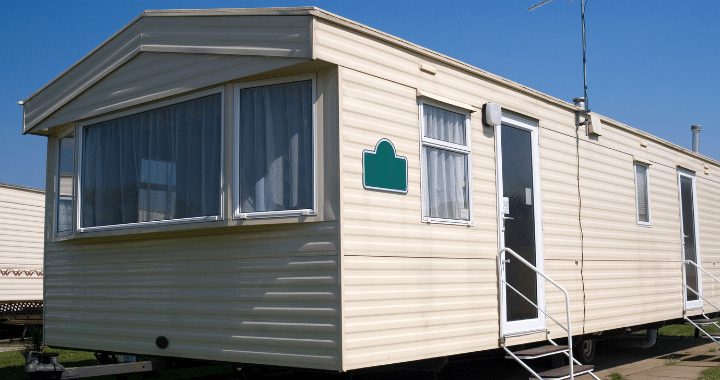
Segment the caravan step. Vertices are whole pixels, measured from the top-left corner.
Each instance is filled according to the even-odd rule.
[[[708,318],[710,319],[703,318],[699,318],[701,319],[689,319],[694,323],[700,325],[708,325],[720,322],[720,318]]]
[[[504,338],[518,337],[523,336],[537,334],[543,333],[545,334],[549,333],[547,329],[537,329],[533,330],[529,330],[504,334],[503,337]]]
[[[541,378],[545,380],[553,380],[570,379],[570,366],[564,366],[558,368],[538,373]],[[574,376],[578,376],[584,374],[592,372],[595,366],[589,365],[574,365]]]
[[[512,353],[520,359],[526,360],[530,359],[534,359],[548,356],[564,352],[569,352],[568,346],[545,345],[547,346],[536,347],[522,350]],[[511,358],[510,356],[506,356],[506,358]]]

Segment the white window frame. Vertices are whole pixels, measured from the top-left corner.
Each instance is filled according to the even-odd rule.
[[[470,226],[474,224],[472,180],[472,158],[470,117],[471,111],[449,104],[438,101],[428,98],[422,98],[418,100],[419,106],[420,134],[421,166],[421,194],[422,202],[421,219],[423,223],[459,225]],[[468,220],[458,219],[434,218],[429,216],[429,186],[428,182],[429,176],[426,164],[426,147],[445,150],[466,155],[467,157],[466,175],[467,179],[468,203]],[[426,104],[434,107],[461,114],[465,116],[465,145],[457,144],[428,137],[426,137],[426,128],[424,114]]]
[[[76,186],[75,178],[78,172],[78,161],[77,157],[78,137],[76,129],[73,127],[58,136],[55,144],[56,150],[55,154],[56,162],[55,160],[53,191],[54,195],[53,228],[53,233],[55,237],[66,237],[74,234],[76,226],[76,215],[71,211],[72,220],[70,229],[63,232],[58,231],[59,218],[58,217],[60,193],[60,170],[59,170],[61,155],[61,140],[72,134],[74,139],[73,152],[73,159],[72,184],[73,188],[72,205],[72,211],[77,207],[77,196],[78,190]]]
[[[80,233],[96,231],[121,230],[131,228],[160,226],[224,220],[224,172],[225,168],[224,161],[224,144],[225,126],[224,117],[225,103],[223,86],[203,91],[196,92],[183,96],[162,101],[91,119],[77,124],[75,136],[76,152],[76,180],[75,187],[76,191],[75,216],[76,231]],[[82,227],[82,186],[82,154],[84,139],[84,127],[102,122],[156,109],[200,98],[220,93],[220,160],[219,209],[219,215],[193,217],[109,225],[102,226]]]
[[[643,227],[651,227],[652,225],[651,207],[650,188],[650,164],[645,162],[639,161],[634,161],[633,166],[635,194],[636,207],[636,211],[635,215],[637,224]],[[646,168],[645,175],[646,182],[646,186],[647,212],[647,221],[640,220],[640,202],[637,173],[637,166],[643,166]]]
[[[233,187],[232,191],[233,205],[233,219],[240,220],[289,217],[316,216],[318,211],[317,160],[318,143],[317,138],[317,117],[316,74],[311,74],[302,75],[247,82],[239,83],[234,86],[233,111],[234,115],[233,126]],[[240,140],[240,91],[243,89],[304,81],[311,80],[311,90],[312,138],[312,166],[313,170],[312,187],[312,209],[264,211],[242,212],[240,205]]]

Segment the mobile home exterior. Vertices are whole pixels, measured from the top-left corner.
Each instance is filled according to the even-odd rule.
[[[547,328],[557,338],[565,333],[540,313],[498,293],[498,249],[512,248],[569,291],[574,336],[663,321],[701,313],[702,299],[684,290],[683,256],[714,273],[720,250],[720,163],[598,114],[593,114],[593,133],[576,123],[579,107],[350,20],[312,8],[286,8],[147,11],[24,102],[24,132],[48,136],[45,284],[45,338],[48,344],[86,349],[341,371],[498,348],[499,333]],[[564,318],[563,294],[532,273],[508,265],[509,274],[548,314]],[[720,295],[717,285],[696,271],[687,276],[707,300]],[[487,102],[503,107],[499,125],[483,123]],[[527,335],[512,340],[511,345],[545,338]],[[63,178],[72,178],[72,187],[59,186]]]
[[[18,314],[37,313],[38,308],[42,306],[43,276],[43,256],[44,238],[45,198],[44,191],[0,183],[0,322]]]

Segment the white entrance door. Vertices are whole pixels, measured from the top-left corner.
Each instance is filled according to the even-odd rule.
[[[682,249],[683,260],[689,260],[701,266],[697,222],[697,213],[695,177],[693,173],[679,169],[678,174],[678,179],[680,198],[680,205]],[[686,288],[684,293],[685,309],[702,308],[702,277],[698,268],[691,264],[684,264],[684,272]]]
[[[542,271],[543,266],[541,203],[539,174],[538,129],[537,122],[514,114],[504,113],[502,125],[495,128],[497,160],[497,173],[499,214],[498,219],[500,248],[508,247]],[[545,325],[545,316],[533,305],[508,286],[500,310],[504,333],[513,333],[543,329]],[[544,308],[544,280],[531,269],[508,254],[504,280],[539,307]]]

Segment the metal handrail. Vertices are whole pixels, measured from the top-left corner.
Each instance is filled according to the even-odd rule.
[[[505,267],[506,261],[505,259],[506,253],[509,253],[517,259],[523,264],[534,271],[538,275],[554,286],[562,292],[565,298],[565,305],[567,328],[553,318],[550,318],[568,333],[568,352],[571,358],[573,351],[571,318],[570,313],[570,300],[568,291],[556,282],[547,276],[534,265],[509,248],[506,247],[499,250],[498,259],[499,270],[500,272],[498,278],[501,295],[500,302],[500,307],[504,308],[506,288],[510,287],[526,299],[528,299],[505,280]],[[574,361],[569,359],[570,379],[574,379]],[[536,308],[544,314],[548,315],[543,309],[531,302]],[[534,371],[531,371],[536,378],[541,379]],[[501,337],[503,333],[502,323],[500,323]]]
[[[694,289],[687,284],[687,275],[684,276],[685,288],[689,290],[695,294],[703,300],[712,306],[717,310],[720,311],[720,307],[719,307],[707,299],[701,294],[699,293],[699,289]],[[700,266],[695,262],[691,260],[684,260],[684,264],[690,264],[703,272],[712,278],[716,282],[720,285],[720,280],[708,271]],[[683,270],[685,273],[685,269],[683,266]]]

